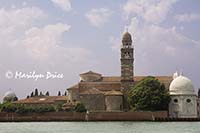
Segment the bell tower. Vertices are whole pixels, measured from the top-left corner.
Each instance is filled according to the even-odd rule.
[[[132,43],[132,38],[130,33],[129,32],[125,32],[123,35],[122,39],[121,56],[121,86],[123,91],[124,97],[124,109],[127,110],[128,108],[128,103],[127,99],[128,97],[128,93],[131,87],[133,86],[134,80],[133,64],[134,60],[134,55],[133,51],[134,51]]]

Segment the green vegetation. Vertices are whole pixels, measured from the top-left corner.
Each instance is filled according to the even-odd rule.
[[[38,113],[51,112],[56,111],[56,107],[52,105],[41,105],[33,106],[21,104],[16,104],[8,102],[6,103],[0,104],[0,111],[3,112],[12,112],[24,114],[22,113]]]
[[[73,111],[78,112],[82,112],[80,113],[85,112],[87,111],[87,110],[84,105],[83,103],[77,103],[75,107],[74,106]]]
[[[142,80],[133,87],[131,89],[130,94],[128,98],[128,100],[132,110],[136,110],[153,111],[162,110],[166,110],[168,109],[168,105],[170,101],[170,97],[167,90],[165,88],[164,84],[162,84],[154,77],[148,76],[150,77],[147,77]]]
[[[63,110],[62,108],[62,104],[50,105],[31,105],[19,104],[8,102],[0,104],[0,112],[8,112],[8,113],[10,112],[22,114],[27,113],[39,113],[52,112],[67,111],[67,110]],[[84,104],[80,103],[77,103],[73,108],[68,110],[69,112],[86,112],[86,108],[85,108]]]

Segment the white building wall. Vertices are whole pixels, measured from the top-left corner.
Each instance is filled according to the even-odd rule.
[[[197,96],[193,95],[194,96],[181,95],[177,96],[171,95],[171,100],[169,106],[169,116],[172,118],[196,118],[197,116]]]

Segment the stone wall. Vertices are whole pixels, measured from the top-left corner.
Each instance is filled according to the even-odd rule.
[[[110,96],[109,95],[105,97],[105,99],[106,111],[118,111],[123,110],[123,96],[114,96],[116,95]]]
[[[157,112],[92,112],[88,114],[84,113],[66,112],[59,112],[39,113],[33,113],[25,114],[7,113],[0,113],[0,122],[19,122],[46,121],[146,121],[144,120],[149,121],[153,120],[157,118],[167,118],[167,111],[161,111]]]
[[[93,95],[87,94],[83,94],[85,95],[80,95],[80,102],[84,104],[87,110],[92,111],[101,111],[105,110],[105,108],[104,95],[102,94],[91,94]]]

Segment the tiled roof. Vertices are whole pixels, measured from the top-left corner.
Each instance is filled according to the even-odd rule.
[[[102,75],[100,74],[92,71],[88,71],[88,72],[80,74],[81,75],[93,74],[98,75]]]
[[[79,88],[79,84],[76,84],[68,88],[68,90],[73,89],[78,89]]]
[[[80,82],[77,84],[69,88],[70,89],[87,88],[95,88],[101,91],[108,91],[113,90],[120,91],[121,87],[121,77],[114,76],[110,77],[106,76],[108,77],[103,77],[101,81],[91,82]],[[167,88],[168,88],[168,87],[170,83],[173,79],[172,76],[153,76],[157,79],[162,83],[164,83]],[[148,76],[135,76],[134,79],[135,83],[139,82],[141,80],[146,77]]]
[[[111,77],[104,77],[102,78],[102,82],[120,82],[121,81],[121,77],[113,76]],[[173,80],[172,76],[153,76],[161,82],[164,81],[172,81]],[[146,77],[148,76],[135,76],[134,79],[134,81],[139,81],[145,78]]]
[[[110,90],[112,91],[107,91],[103,93],[108,96],[114,96],[112,95],[119,96],[123,95],[124,94],[120,91]]]
[[[79,82],[79,87],[82,88],[87,89],[91,88],[95,88],[101,91],[105,91],[116,90],[120,90],[121,86],[121,83],[119,82],[81,82],[80,84]],[[81,88],[80,91],[82,90]]]
[[[95,88],[91,88],[89,89],[88,89],[80,93],[80,94],[84,95],[93,94],[102,94],[104,93],[99,90]]]
[[[65,101],[69,100],[67,96],[41,96],[41,97],[39,96],[37,97],[32,97],[24,99],[19,100],[14,102],[14,103],[29,104],[52,104],[58,101]]]

